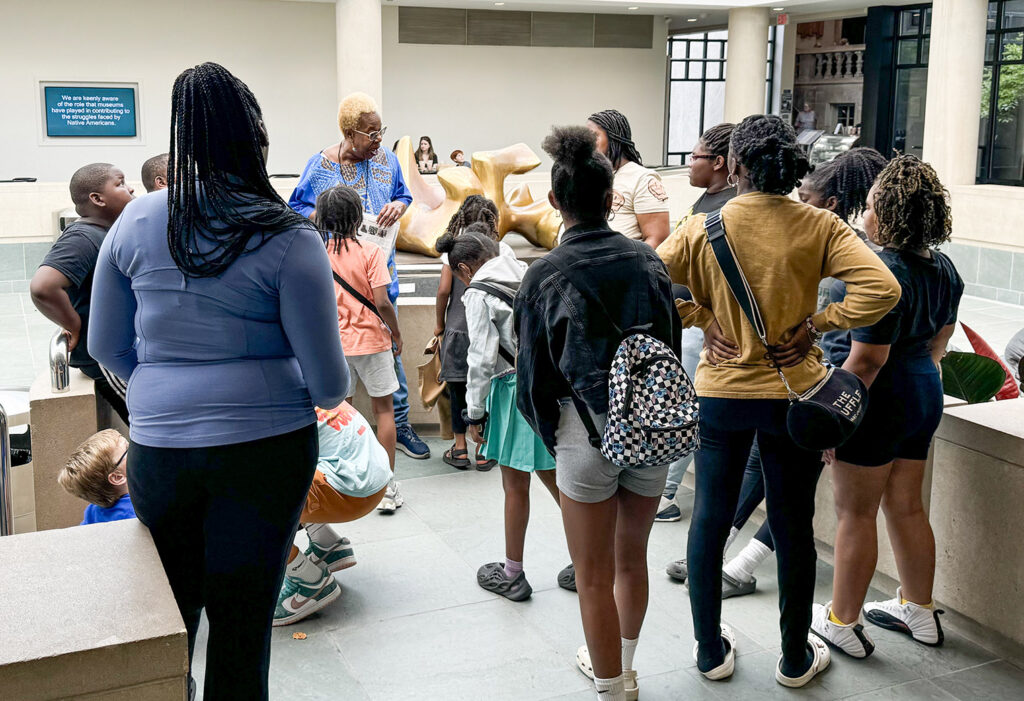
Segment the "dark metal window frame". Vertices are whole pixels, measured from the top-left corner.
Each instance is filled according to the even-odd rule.
[[[668,36],[667,46],[667,74],[665,140],[665,165],[685,165],[687,156],[693,151],[668,151],[669,143],[672,84],[682,82],[701,83],[698,133],[703,133],[709,125],[705,125],[705,112],[706,84],[717,82],[725,83],[726,71],[728,38],[719,39],[708,37],[713,32],[723,31],[720,28],[706,31]],[[776,57],[776,26],[772,25],[769,29],[766,87],[766,114],[771,112],[774,88],[774,69]],[[674,59],[673,43],[685,43],[684,57]],[[708,44],[720,44],[719,58],[708,58]],[[700,78],[689,78],[690,63],[700,63]],[[707,74],[707,66],[714,63],[719,64],[718,78],[709,78]],[[691,44],[703,44],[700,57],[691,55]],[[683,78],[674,78],[674,64],[681,64]],[[673,163],[676,158],[679,162]]]
[[[980,184],[994,184],[1024,186],[1024,171],[1017,179],[992,178],[992,147],[995,142],[995,134],[999,123],[996,118],[999,94],[999,81],[1002,67],[1010,65],[1024,65],[1024,57],[1020,60],[1004,60],[1002,53],[1003,40],[1006,35],[1024,32],[1024,27],[1003,28],[1003,22],[1006,0],[991,0],[997,7],[995,27],[986,32],[986,48],[985,67],[991,69],[991,85],[989,99],[989,118],[986,131],[979,145],[979,175],[976,181]],[[987,54],[989,37],[994,37],[994,51],[991,60]]]
[[[928,56],[924,55],[924,43],[928,42],[930,54],[930,22],[925,23],[925,15],[931,13],[932,7],[931,2],[914,6],[901,6],[895,10],[895,28],[893,44],[892,115],[891,113],[889,153],[895,148],[897,112],[895,108],[899,71],[906,70],[928,68]],[[916,33],[908,34],[902,34],[902,16],[904,12],[918,10],[922,13]],[[900,46],[902,41],[917,38],[915,62],[900,63]],[[927,25],[929,31],[924,31]]]
[[[848,127],[856,125],[856,107],[855,103],[832,103],[832,107],[836,109],[836,122]]]

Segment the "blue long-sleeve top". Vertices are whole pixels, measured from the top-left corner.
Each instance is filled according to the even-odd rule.
[[[136,199],[128,205],[102,244],[94,277],[89,352],[106,368],[129,381],[127,401],[131,417],[131,439],[145,446],[179,448],[234,444],[282,434],[316,423],[314,405],[333,408],[346,398],[350,378],[338,333],[336,299],[330,265],[322,237],[312,227],[300,226],[277,234],[240,256],[219,277],[186,279],[172,260],[167,241],[167,195],[163,191]]]
[[[338,185],[346,185],[355,189],[363,201],[364,210],[376,216],[384,206],[394,201],[402,202],[408,207],[414,199],[404,179],[397,156],[387,149],[379,148],[371,158],[353,165],[342,166],[329,160],[322,152],[313,155],[308,161],[289,199],[289,205],[303,216],[309,217],[315,209],[316,198],[321,192]],[[398,279],[393,250],[387,262],[392,281],[388,289],[389,297],[393,303],[398,296]]]

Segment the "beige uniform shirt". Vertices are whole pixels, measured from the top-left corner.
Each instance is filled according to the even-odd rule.
[[[642,238],[636,215],[670,211],[668,199],[659,174],[655,171],[631,161],[626,163],[616,171],[614,179],[612,213],[608,223],[610,228],[621,233],[629,238],[638,240]]]

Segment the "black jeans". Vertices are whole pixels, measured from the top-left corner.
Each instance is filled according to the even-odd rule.
[[[738,530],[742,528],[758,506],[764,499],[765,493],[763,472],[759,447],[755,438],[744,472],[739,499],[733,521],[733,527]],[[754,537],[770,549],[774,551],[774,544],[771,536],[769,523],[766,519]]]
[[[467,433],[467,426],[463,418],[463,410],[467,409],[466,401],[467,383],[448,381],[447,386],[451,409],[451,425],[453,433],[462,435]]]
[[[318,445],[316,424],[289,433],[239,444],[201,448],[154,448],[131,442],[128,458],[128,485],[138,518],[149,527],[188,632],[190,665],[202,608],[206,608],[209,625],[204,697],[213,701],[225,699],[267,700],[271,626],[288,553],[317,463]]]
[[[790,664],[802,666],[806,658],[815,580],[816,553],[813,537],[814,498],[821,457],[820,453],[803,450],[790,439],[786,429],[787,400],[727,399],[700,397],[701,449],[696,455],[696,491],[688,543],[689,592],[696,640],[704,645],[720,642],[722,571],[723,550],[732,522],[752,444],[756,436],[760,448],[767,502],[768,518],[777,553],[783,655]]]

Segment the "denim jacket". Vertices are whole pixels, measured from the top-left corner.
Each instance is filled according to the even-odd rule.
[[[629,239],[601,224],[576,226],[564,232],[559,246],[528,269],[515,300],[515,324],[519,340],[517,362],[518,408],[553,455],[561,401],[575,393],[596,415],[608,413],[608,373],[618,345],[639,326],[651,325],[642,331],[664,342],[676,353],[680,346],[681,322],[674,305],[671,280],[663,263],[647,244]],[[568,271],[573,280],[569,280],[562,270]]]

